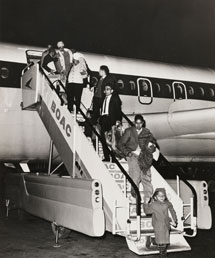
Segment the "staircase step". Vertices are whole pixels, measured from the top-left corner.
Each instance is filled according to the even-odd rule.
[[[141,229],[141,234],[145,235],[146,236],[154,236],[154,230],[152,229]],[[170,234],[182,234],[182,232],[176,229],[171,229]],[[137,230],[132,230],[129,232],[133,235],[137,234]]]
[[[151,247],[146,247],[146,236],[142,236],[140,240],[139,241],[133,240],[129,238],[126,238],[127,243],[130,250],[139,255],[145,255],[156,254],[158,253],[158,249],[156,245],[152,243],[150,246]],[[182,234],[171,234],[170,237],[170,244],[168,247],[167,252],[174,252],[187,251],[191,250],[190,246],[184,238]]]
[[[151,219],[152,217],[152,215],[141,215],[141,219]],[[129,219],[133,219],[131,220],[136,219],[138,218],[134,215],[130,216]]]
[[[136,202],[130,202],[129,205],[132,206],[136,206]],[[143,202],[140,203],[143,204]]]

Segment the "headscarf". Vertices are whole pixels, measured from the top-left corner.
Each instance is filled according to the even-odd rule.
[[[82,57],[84,60],[84,55],[78,52],[75,52],[73,55],[73,59],[78,60],[80,60]]]

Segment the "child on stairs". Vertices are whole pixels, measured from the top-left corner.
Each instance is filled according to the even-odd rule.
[[[170,211],[172,217],[172,221],[171,223],[175,228],[177,225],[177,220],[176,213],[171,202],[169,202],[167,198],[165,189],[163,188],[157,188],[154,193],[152,197],[152,201],[149,203],[144,203],[144,212],[147,214],[152,214],[152,225],[154,229],[155,239],[160,255],[159,257],[162,258],[166,258],[167,256],[167,246],[169,245],[170,241],[170,223],[171,219],[169,218],[168,211]],[[151,246],[150,245],[150,238],[148,238],[147,241],[147,247]]]

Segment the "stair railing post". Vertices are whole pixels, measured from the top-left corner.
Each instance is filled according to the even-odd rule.
[[[141,217],[139,214],[137,217],[137,240],[140,240],[141,236]]]
[[[53,152],[53,142],[51,138],[50,137],[50,142],[49,155],[48,170],[48,175],[52,174],[51,173],[52,160]]]
[[[177,190],[177,194],[179,198],[180,196],[180,179],[178,175],[176,176]]]
[[[123,175],[124,179],[123,182],[124,180],[123,184],[124,182],[124,194],[127,199],[127,180],[125,176],[126,175]]]
[[[76,165],[75,167],[76,157],[76,117],[77,113],[76,115],[77,110],[76,109],[76,105],[73,105],[74,116],[72,117],[74,118],[73,125],[73,169],[72,174],[74,179],[75,177],[75,171]]]
[[[99,141],[97,135],[96,137],[96,151],[98,155],[99,153]]]

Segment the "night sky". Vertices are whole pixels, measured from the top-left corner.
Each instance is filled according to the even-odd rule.
[[[39,46],[47,46],[49,43],[54,44],[59,40],[63,40],[67,47],[77,49],[81,51],[129,57],[157,61],[189,65],[210,67],[215,68],[215,0],[66,0],[0,0],[0,41]]]

